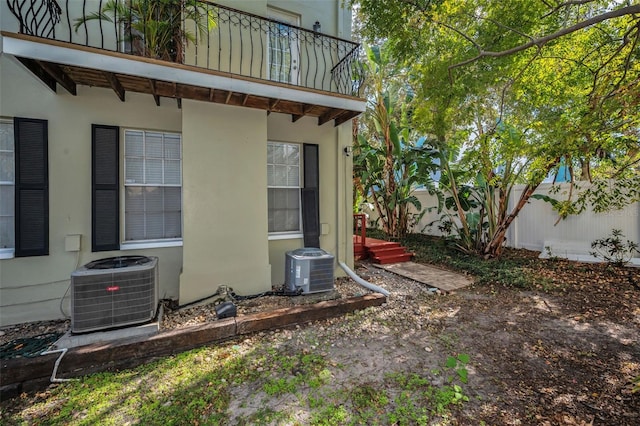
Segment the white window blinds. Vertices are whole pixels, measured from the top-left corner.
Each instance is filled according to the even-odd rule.
[[[14,227],[15,215],[15,175],[14,130],[12,122],[0,120],[0,249],[9,249],[15,247]]]
[[[180,238],[182,226],[181,172],[181,136],[177,134],[145,131],[125,130],[125,241],[132,241]]]
[[[301,179],[300,175],[301,167],[301,153],[300,146],[296,144],[269,142],[267,148],[268,208],[268,231],[272,233],[301,232],[301,222],[300,195]]]

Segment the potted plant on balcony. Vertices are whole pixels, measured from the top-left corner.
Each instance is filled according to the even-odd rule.
[[[87,14],[76,20],[74,28],[76,32],[82,26],[93,20],[116,23],[120,32],[117,37],[119,45],[122,40],[126,43],[125,51],[136,55],[176,62],[183,62],[185,49],[189,42],[196,43],[196,34],[184,27],[186,22],[191,23],[197,32],[205,36],[211,28],[215,27],[214,10],[208,3],[198,0],[108,0],[100,11]]]

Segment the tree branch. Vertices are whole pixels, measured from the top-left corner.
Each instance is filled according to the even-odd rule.
[[[594,0],[569,0],[571,1],[566,1],[556,5],[551,11],[542,16],[542,18],[545,18],[555,13],[559,10],[563,8],[571,6],[582,5],[594,2]],[[545,2],[544,2],[547,6],[551,7],[551,5]]]
[[[622,44],[610,55],[610,57],[595,70],[590,96],[596,92],[598,81],[602,76],[601,72],[605,69],[605,67],[611,63],[614,58],[618,56],[630,42],[632,45],[625,59],[623,72],[616,83],[613,86],[608,95],[603,96],[603,99],[607,99],[612,94],[616,92],[626,77],[630,66],[630,62],[640,37],[640,23],[633,26],[624,36],[622,40]],[[603,73],[606,77],[611,71]],[[636,34],[632,36],[634,30],[636,31]],[[630,39],[631,35],[634,39]]]
[[[535,46],[541,48],[547,43],[553,40],[607,20],[633,14],[640,14],[640,4],[636,5],[628,6],[598,15],[580,22],[570,27],[565,28],[543,37],[533,39],[528,42],[503,51],[486,51],[481,49],[478,55],[453,65],[449,66],[450,70],[467,65],[485,57],[502,57],[523,51]],[[474,46],[477,46],[477,43],[473,42]]]

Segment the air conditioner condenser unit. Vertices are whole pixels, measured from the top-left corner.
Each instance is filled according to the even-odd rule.
[[[85,265],[71,274],[71,332],[80,333],[137,324],[149,321],[155,317],[158,300],[158,257],[124,256],[96,260]]]
[[[285,286],[288,292],[296,292],[300,291],[304,294],[323,292],[334,290],[334,256],[319,248],[301,248],[286,253],[285,260]]]

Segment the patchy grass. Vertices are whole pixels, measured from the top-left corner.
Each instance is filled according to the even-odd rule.
[[[126,371],[94,374],[54,387],[49,391],[37,394],[23,410],[11,414],[2,412],[2,421],[7,424],[31,424],[118,425],[134,423],[147,424],[197,424],[205,419],[209,422],[223,422],[227,417],[226,411],[229,401],[229,387],[231,383],[255,379],[256,375],[249,367],[251,355],[243,354],[229,346],[215,348],[203,348],[187,352]]]
[[[34,396],[23,395],[10,410],[3,404],[1,424],[62,425],[186,424],[236,424],[240,425],[303,424],[331,426],[341,424],[426,424],[435,417],[440,418],[448,413],[447,408],[451,400],[440,401],[449,388],[448,384],[438,386],[431,384],[428,378],[391,372],[387,380],[354,385],[348,389],[338,388],[332,382],[333,375],[340,367],[319,350],[289,353],[286,345],[279,347],[230,343],[219,347],[201,348],[125,371],[94,374],[75,381],[57,385]],[[230,410],[231,399],[240,385],[244,390],[243,399],[258,406],[254,411],[237,415]],[[276,401],[296,401],[293,405],[281,404]],[[301,417],[300,407],[305,411]]]

